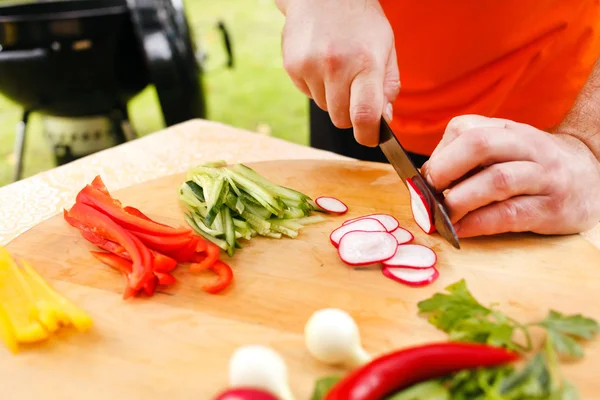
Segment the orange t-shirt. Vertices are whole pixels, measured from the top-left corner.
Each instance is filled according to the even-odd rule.
[[[409,151],[430,155],[442,136],[446,125],[455,115],[476,114],[510,119],[547,130],[559,124],[573,104],[600,54],[600,0],[459,0],[449,1],[379,0],[394,30],[402,88],[395,103],[392,127],[401,142]]]

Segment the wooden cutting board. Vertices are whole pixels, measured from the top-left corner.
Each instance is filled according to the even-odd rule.
[[[316,378],[343,370],[323,366],[312,359],[303,347],[303,326],[312,312],[325,307],[339,307],[349,312],[358,322],[365,349],[375,355],[409,345],[448,338],[417,315],[416,303],[464,278],[477,299],[486,304],[498,302],[500,309],[523,321],[541,320],[550,308],[566,313],[582,313],[600,321],[600,251],[577,235],[565,237],[543,237],[535,235],[507,235],[500,237],[462,240],[462,250],[454,249],[437,235],[426,236],[414,223],[410,212],[408,192],[389,165],[341,161],[288,161],[251,164],[258,172],[280,184],[291,186],[312,196],[329,195],[343,199],[351,208],[344,217],[327,216],[328,222],[305,227],[297,239],[254,239],[228,261],[235,272],[235,283],[222,295],[209,295],[200,290],[201,283],[214,277],[209,273],[191,274],[182,266],[175,272],[179,283],[154,297],[123,301],[121,295],[125,284],[121,275],[95,260],[88,252],[94,248],[58,215],[45,221],[9,243],[7,247],[15,256],[26,258],[56,289],[90,313],[96,326],[86,334],[67,332],[44,344],[25,350],[15,356],[0,348],[0,372],[3,395],[7,400],[41,398],[146,399],[208,399],[227,385],[228,358],[239,345],[265,344],[279,351],[287,363],[291,388],[299,399],[309,399]],[[349,218],[376,212],[390,213],[415,235],[415,242],[430,246],[438,253],[440,278],[429,287],[409,288],[384,277],[379,270],[353,270],[341,262],[328,238],[330,232]],[[178,202],[178,188],[185,176],[179,173],[112,193],[125,204],[136,206],[153,218],[169,224],[184,224],[183,213]],[[600,340],[585,345],[586,359],[562,367],[569,378],[578,386],[583,399],[600,398],[597,372],[600,367]]]

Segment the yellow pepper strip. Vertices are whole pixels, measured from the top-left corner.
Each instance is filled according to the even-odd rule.
[[[38,299],[42,299],[46,301],[62,322],[64,321],[72,323],[76,329],[83,332],[88,330],[93,324],[92,318],[84,311],[59,294],[25,261],[21,259],[22,267],[25,278]]]
[[[37,309],[33,301],[33,295],[30,289],[19,274],[18,268],[6,250],[0,250],[0,301],[13,326],[17,341],[29,343],[41,341],[49,337],[49,334],[44,327],[37,319]]]
[[[0,303],[0,338],[11,352],[15,354],[18,353],[19,349],[17,338],[12,324],[10,318]]]

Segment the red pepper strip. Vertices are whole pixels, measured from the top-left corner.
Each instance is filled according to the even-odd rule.
[[[167,273],[175,269],[177,265],[177,261],[174,259],[156,251],[152,251],[154,258],[154,269],[155,273],[161,272],[162,273]]]
[[[125,259],[117,255],[110,253],[93,251],[89,251],[92,255],[103,263],[121,272],[126,276],[132,272],[132,262]]]
[[[99,236],[92,228],[87,226],[83,224],[79,221],[71,217],[66,210],[63,210],[63,214],[64,218],[69,224],[78,229],[83,237],[91,243],[104,250],[121,256],[125,258],[128,258],[125,248],[117,243],[107,240]]]
[[[194,236],[193,235],[191,239],[187,244],[187,245],[177,250],[173,251],[162,251],[162,253],[174,259],[178,262],[184,263],[186,262],[190,262],[196,254],[196,249],[198,248],[200,239]]]
[[[124,209],[127,213],[131,214],[143,219],[156,223],[156,224],[171,228],[169,225],[163,224],[151,219],[141,211],[138,209],[134,207],[130,206],[125,206]]]
[[[379,400],[412,385],[425,380],[439,378],[464,369],[495,366],[517,360],[520,356],[503,348],[474,343],[444,342],[417,346],[399,350],[380,357],[356,369],[347,375],[332,388],[326,396],[324,400]]]
[[[128,276],[132,269],[132,263],[114,254],[109,253],[89,251],[92,255],[105,264],[120,271],[125,278],[127,283],[126,288],[123,295],[123,299],[127,300],[135,295],[135,290],[129,286]]]
[[[158,284],[161,285],[167,286],[175,283],[176,282],[176,278],[168,272],[159,272],[155,271],[155,275],[158,279]]]
[[[205,270],[209,268],[215,264],[219,260],[220,252],[220,248],[216,245],[211,242],[208,242],[206,252],[207,254],[205,258],[201,259],[199,255],[195,255],[192,259],[192,263],[188,269],[192,272],[196,272]]]
[[[129,231],[136,236],[148,247],[154,250],[161,251],[176,251],[182,248],[188,244],[192,238],[192,235],[164,236],[159,236],[143,233],[133,231]]]
[[[152,296],[154,293],[156,289],[158,283],[158,279],[156,276],[152,276],[152,278],[147,281],[143,287],[144,291],[147,296]]]
[[[229,286],[229,285],[233,279],[233,273],[230,266],[219,260],[209,267],[209,268],[216,273],[218,276],[214,283],[208,284],[203,286],[202,289],[208,293],[215,294],[220,292]]]
[[[100,176],[99,175],[95,177],[91,184],[94,187],[99,190],[103,193],[109,196],[110,196],[110,194],[108,190]]]
[[[128,275],[130,284],[136,292],[145,285],[147,280],[153,277],[152,262],[152,256],[150,252],[139,239],[120,226],[108,216],[89,206],[81,203],[76,203],[68,213],[70,217],[74,218],[84,225],[92,229],[92,231],[100,236],[117,243],[123,246],[131,257],[133,262],[132,273]]]
[[[78,194],[76,198],[77,203],[85,204],[99,211],[108,216],[124,228],[133,231],[158,235],[171,236],[191,234],[191,230],[183,227],[176,228],[163,225],[152,222],[128,213],[122,208],[119,202],[90,185],[86,185]]]

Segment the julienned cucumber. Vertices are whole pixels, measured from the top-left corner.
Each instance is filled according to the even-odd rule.
[[[257,235],[272,238],[284,237],[297,238],[300,229],[307,225],[325,221],[321,215],[311,215],[312,211],[324,212],[309,196],[295,190],[275,184],[243,164],[228,165],[224,162],[218,161],[196,167],[189,170],[185,182],[180,186],[179,198],[186,211],[185,219],[192,229],[227,252],[229,256],[233,256],[237,248],[241,248],[240,239],[249,240]]]

